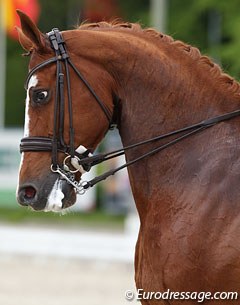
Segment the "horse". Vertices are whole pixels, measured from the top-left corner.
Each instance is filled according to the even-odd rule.
[[[227,293],[238,292],[240,288],[240,241],[240,192],[238,186],[240,175],[240,87],[238,82],[222,71],[220,67],[207,57],[202,55],[198,49],[151,29],[144,29],[138,24],[120,22],[83,24],[77,29],[60,32],[56,29],[45,36],[25,13],[18,11],[22,27],[18,30],[20,43],[30,56],[29,73],[26,84],[27,95],[26,102],[24,137],[21,144],[22,156],[17,197],[20,204],[36,210],[59,211],[74,204],[77,192],[87,188],[89,184],[79,184],[84,166],[83,160],[95,158],[89,153],[94,151],[107,132],[112,122],[116,123],[124,147],[134,149],[125,149],[129,178],[140,221],[140,226],[135,255],[135,280],[137,288],[145,292],[185,292],[185,296],[158,299],[154,293],[141,299],[142,305],[169,304],[182,304],[187,298],[190,305],[201,301],[193,293],[211,293],[202,302],[225,305],[225,301],[213,294],[218,292]],[[228,299],[229,304],[235,304],[236,299]],[[159,151],[159,138],[163,142]]]

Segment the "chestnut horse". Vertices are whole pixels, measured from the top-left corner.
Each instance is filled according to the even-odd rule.
[[[174,292],[207,292],[240,291],[240,193],[237,182],[240,178],[240,119],[236,117],[215,125],[139,162],[128,167],[131,186],[141,223],[136,249],[135,261],[136,287],[149,292],[163,292],[169,289]],[[90,85],[90,89],[79,78],[75,70],[69,68],[69,73],[72,110],[67,102],[62,106],[66,116],[62,120],[64,129],[63,136],[65,143],[71,142],[71,124],[74,128],[74,149],[81,145],[91,150],[95,149],[109,128],[109,114],[117,117],[119,132],[124,146],[152,138],[240,108],[240,88],[238,83],[219,69],[209,58],[201,55],[198,49],[175,40],[152,29],[143,30],[138,24],[101,22],[94,24],[84,24],[77,29],[62,32],[68,56]],[[53,138],[55,133],[54,126],[54,102],[56,98],[56,61],[55,52],[49,41],[50,36],[44,35],[26,15],[19,12],[22,29],[18,29],[20,44],[31,55],[29,68],[31,72],[28,78],[25,123],[25,138],[38,137]],[[36,210],[60,210],[75,203],[75,187],[57,172],[51,171],[52,153],[38,149],[38,143],[31,149],[23,149],[18,188],[18,200],[22,205],[29,206]],[[133,160],[156,147],[156,143],[150,143],[125,152],[127,161]],[[181,304],[183,300],[141,300],[142,304]],[[54,155],[58,158],[57,164],[62,164],[65,155],[57,150]],[[226,304],[226,301],[212,299],[210,304]],[[119,98],[118,107],[114,110],[114,95]],[[65,88],[63,94],[66,102],[70,91]],[[91,88],[104,105],[98,104]],[[42,66],[41,64],[53,58],[53,62]],[[197,304],[197,299],[186,302],[190,304]],[[228,300],[229,305],[237,301]],[[72,123],[69,116],[72,112]],[[77,179],[81,179],[78,172]],[[67,72],[64,66],[62,71]]]

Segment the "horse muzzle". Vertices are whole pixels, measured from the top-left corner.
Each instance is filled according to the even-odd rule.
[[[52,174],[46,178],[42,184],[40,181],[31,181],[31,183],[26,182],[20,185],[17,192],[17,199],[20,205],[29,207],[37,211],[50,211],[57,212],[69,207],[75,203],[76,199],[76,193],[73,187],[63,179],[59,178],[58,174]]]

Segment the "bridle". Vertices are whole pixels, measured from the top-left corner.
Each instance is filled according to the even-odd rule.
[[[27,148],[33,151],[38,150],[43,151],[52,149],[52,161],[54,169],[57,165],[57,151],[60,151],[68,153],[74,158],[74,137],[72,103],[71,91],[69,71],[69,66],[71,67],[80,79],[86,86],[93,96],[106,116],[110,125],[111,123],[112,115],[110,111],[97,95],[90,85],[72,62],[65,47],[65,43],[61,34],[58,29],[55,28],[47,34],[49,38],[52,47],[55,52],[55,56],[35,66],[28,74],[25,84],[25,89],[27,89],[30,78],[39,70],[51,64],[56,63],[56,91],[54,109],[54,119],[53,138],[43,137],[30,137],[22,139],[21,146],[22,151],[26,151]],[[66,79],[67,84],[68,102],[69,122],[70,125],[69,130],[70,144],[66,145],[63,138],[64,128],[64,79],[63,66],[65,67]]]
[[[92,95],[104,113],[109,123],[110,128],[114,127],[113,114],[98,96],[91,86],[72,62],[67,52],[64,40],[58,29],[55,28],[47,34],[51,45],[55,53],[55,56],[42,62],[33,68],[29,73],[26,80],[25,88],[27,88],[31,77],[39,70],[51,64],[56,64],[56,88],[54,106],[54,116],[53,137],[26,137],[21,139],[20,148],[20,152],[52,152],[52,163],[51,168],[52,172],[57,173],[76,189],[76,193],[83,194],[87,189],[91,187],[122,169],[153,155],[162,150],[186,138],[215,125],[218,123],[231,119],[240,115],[240,110],[238,110],[208,119],[196,124],[192,125],[143,141],[119,149],[108,153],[92,156],[88,150],[82,146],[75,149],[74,139],[73,116],[70,78],[69,71],[70,66],[79,78],[85,85]],[[123,155],[127,150],[134,149],[140,146],[156,142],[176,135],[180,135],[170,141],[147,152],[133,160],[129,161],[122,165],[90,180],[77,182],[75,179],[75,173],[79,172],[88,171],[93,166],[113,158]],[[65,77],[67,85],[67,97],[69,120],[69,145],[64,142],[64,107],[65,103],[64,96],[64,81]],[[63,162],[62,167],[58,162],[58,151],[67,155]]]
[[[34,67],[28,74],[25,84],[25,89],[27,90],[30,79],[38,70],[55,63],[56,65],[56,87],[54,107],[54,119],[53,134],[52,138],[48,137],[26,137],[21,139],[20,152],[27,152],[31,151],[35,152],[42,151],[52,151],[52,161],[51,170],[58,173],[76,188],[78,184],[73,180],[73,175],[77,170],[72,171],[67,167],[66,160],[74,158],[78,160],[89,155],[89,150],[85,149],[84,153],[79,153],[78,150],[75,150],[74,141],[73,114],[72,105],[71,87],[69,71],[70,66],[76,74],[89,90],[104,113],[109,123],[109,128],[114,128],[114,123],[112,120],[112,113],[98,96],[90,85],[80,72],[72,62],[67,52],[63,38],[61,34],[57,28],[55,28],[47,34],[52,48],[55,52],[55,56],[42,62]],[[64,108],[65,104],[64,95],[64,80],[66,76],[68,109],[69,117],[69,145],[66,144],[64,140]],[[58,162],[58,152],[65,153],[67,156],[64,161],[64,168],[61,168]],[[88,170],[87,165],[82,167]],[[63,66],[65,69],[65,76],[64,73]]]

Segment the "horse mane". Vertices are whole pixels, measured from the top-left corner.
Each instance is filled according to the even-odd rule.
[[[91,30],[114,29],[126,31],[131,31],[139,34],[146,35],[148,38],[155,39],[156,43],[160,42],[158,41],[164,42],[177,48],[181,52],[182,52],[199,64],[199,66],[206,70],[219,85],[224,87],[224,90],[228,90],[230,94],[231,93],[238,98],[240,97],[240,84],[233,78],[227,74],[223,72],[219,65],[213,62],[208,56],[202,55],[198,48],[194,47],[183,42],[178,40],[174,40],[171,36],[164,34],[152,28],[143,29],[140,24],[136,23],[122,22],[118,20],[115,20],[111,22],[105,22],[105,21],[94,23],[83,23],[77,28],[80,30]]]

